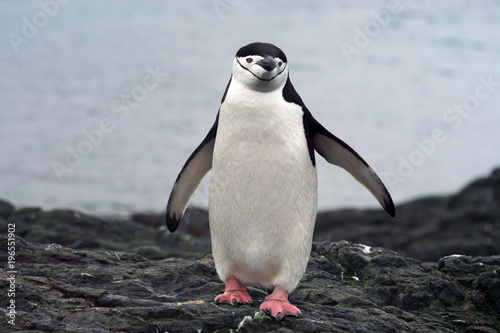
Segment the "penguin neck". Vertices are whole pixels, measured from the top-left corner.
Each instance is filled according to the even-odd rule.
[[[240,132],[242,128],[248,129],[252,136],[263,131],[269,133],[280,132],[282,127],[284,132],[287,127],[303,126],[303,112],[301,106],[291,103],[287,103],[280,88],[271,92],[265,93],[249,89],[240,83],[236,82],[235,84],[231,83],[224,101],[221,106],[219,116],[219,129],[223,126],[226,130],[233,131],[237,131],[237,135],[244,135]]]
[[[283,101],[282,89],[277,89],[270,91],[262,91],[250,89],[246,85],[234,80],[231,84],[227,92],[224,103],[242,105],[259,107],[263,103],[271,103],[276,102]]]

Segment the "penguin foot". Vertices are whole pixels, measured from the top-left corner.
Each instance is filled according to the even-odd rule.
[[[302,317],[302,313],[297,307],[293,305],[288,302],[288,292],[282,288],[278,286],[276,286],[272,294],[271,294],[266,297],[264,302],[260,305],[259,309],[263,311],[268,315],[275,318],[278,322],[282,320],[285,316],[290,315],[288,316]]]
[[[223,294],[219,295],[215,298],[215,304],[223,303],[227,303],[235,307],[241,304],[253,305],[253,299],[248,293],[246,288],[240,285],[240,284],[236,277],[230,277],[226,282],[225,292]]]

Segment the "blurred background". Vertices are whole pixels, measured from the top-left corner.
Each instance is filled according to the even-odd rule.
[[[274,43],[287,54],[293,85],[317,120],[356,150],[373,168],[387,185],[396,203],[431,194],[446,194],[456,191],[475,178],[489,174],[500,162],[500,8],[498,1],[295,1],[125,1],[44,0],[40,1],[0,1],[0,197],[18,206],[64,207],[102,215],[125,215],[131,212],[160,212],[164,209],[174,180],[188,157],[205,136],[213,123],[230,74],[234,55],[241,46],[257,41]],[[345,207],[378,207],[376,200],[346,172],[318,158],[319,210]],[[209,180],[207,176],[190,204],[207,208]]]

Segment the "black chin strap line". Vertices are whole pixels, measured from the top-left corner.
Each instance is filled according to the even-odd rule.
[[[285,63],[285,66],[282,71],[277,74],[277,75],[270,79],[265,79],[261,78],[256,75],[251,71],[247,68],[242,65],[239,61],[240,60],[236,59],[239,65],[244,69],[250,72],[252,75],[260,80],[265,81],[270,81],[274,79],[279,75],[283,73],[286,68],[287,65]]]

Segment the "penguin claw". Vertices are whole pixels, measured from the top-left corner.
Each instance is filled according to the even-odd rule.
[[[231,305],[237,308],[240,304],[253,305],[253,300],[248,293],[240,291],[233,291],[231,292],[224,292],[226,293],[220,295],[215,298],[215,304],[217,305],[222,303],[226,303]]]
[[[275,318],[277,322],[281,322],[286,316],[294,316],[299,318],[303,316],[302,312],[296,307],[288,302],[284,302],[276,300],[267,300],[261,305],[260,309],[268,316]]]
[[[241,304],[246,304],[250,305],[253,304],[253,299],[248,293],[247,289],[245,287],[241,286],[239,282],[236,278],[232,277],[233,278],[228,279],[226,283],[225,293],[218,295],[215,299],[216,304],[222,303],[226,303],[231,305],[235,307],[239,306]]]
[[[263,311],[267,315],[274,318],[279,322],[283,320],[286,316],[290,316],[301,317],[302,313],[297,307],[293,305],[288,302],[288,293],[282,288],[276,285],[274,292],[266,297],[264,302],[260,305],[259,309]]]

